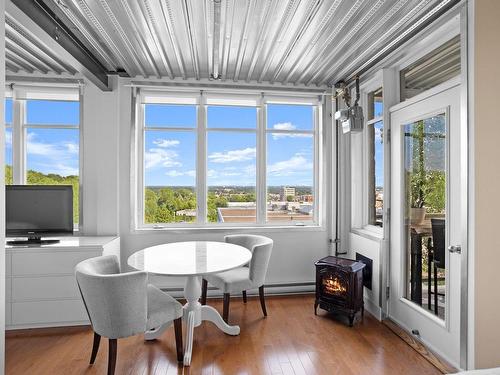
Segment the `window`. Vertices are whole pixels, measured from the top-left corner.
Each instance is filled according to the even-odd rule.
[[[267,213],[267,222],[312,223],[314,215],[314,110],[313,106],[295,105],[271,104],[267,107]]]
[[[460,36],[456,36],[406,68],[400,71],[400,100],[403,101],[440,84],[460,74],[461,66]]]
[[[35,88],[37,95],[31,95],[23,90],[16,95],[14,100],[10,99],[10,109],[5,112],[9,118],[5,120],[7,125],[6,142],[6,174],[8,183],[38,185],[73,185],[73,204],[74,224],[76,229],[80,221],[79,204],[79,191],[80,185],[79,172],[80,106],[77,89],[67,98],[63,95],[63,100],[55,100],[53,91],[47,93],[48,100],[43,98],[44,94]],[[15,104],[20,110],[13,113],[12,108]]]
[[[207,106],[207,184],[208,188],[207,209],[207,222],[238,223],[256,223],[256,177],[257,107],[228,106]]]
[[[383,123],[383,93],[381,88],[368,94],[367,113],[368,155],[368,224],[383,227],[383,208],[384,186],[384,153],[383,132],[384,128]]]
[[[195,188],[196,174],[196,126],[197,108],[193,105],[181,105],[147,104],[145,108],[144,147],[144,223],[148,224],[161,223],[172,223],[176,222],[189,223],[195,222],[197,217],[197,201]]]
[[[307,98],[306,103],[294,104],[282,99],[278,102],[257,96],[247,95],[196,94],[181,96],[144,90],[138,97],[138,118],[141,125],[137,131],[139,167],[138,191],[138,227],[157,227],[195,224],[200,225],[307,225],[317,224],[315,190],[318,173],[314,163],[318,160],[319,151],[317,145],[319,100]]]

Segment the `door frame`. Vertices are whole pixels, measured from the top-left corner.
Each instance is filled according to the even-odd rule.
[[[468,214],[469,210],[469,152],[468,148],[469,142],[467,100],[467,71],[460,74],[460,75],[453,79],[435,87],[404,102],[397,104],[390,108],[390,113],[429,98],[454,86],[460,85],[460,128],[462,136],[460,142],[461,181],[461,188],[460,195],[462,211],[463,212],[460,224],[462,253],[460,259],[460,322],[460,367],[467,370],[468,364],[468,311],[469,307],[468,298],[468,272],[469,218]],[[393,267],[389,267],[387,276],[389,283],[391,278],[390,269]],[[467,63],[462,59],[462,70]],[[461,55],[468,52],[462,50]],[[464,43],[462,35],[462,44]]]

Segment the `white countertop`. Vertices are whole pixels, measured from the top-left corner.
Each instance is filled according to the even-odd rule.
[[[91,247],[102,246],[120,237],[116,236],[71,236],[67,237],[43,237],[43,239],[59,239],[60,242],[53,244],[48,244],[16,245],[12,245],[6,244],[6,249],[38,248],[63,248],[86,247]],[[10,237],[6,239],[6,241],[18,239],[20,240],[27,239],[24,237],[14,238]]]

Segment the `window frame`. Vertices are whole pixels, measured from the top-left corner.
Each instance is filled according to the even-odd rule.
[[[351,187],[353,194],[351,202],[351,231],[367,237],[379,240],[384,237],[384,227],[386,223],[385,217],[386,213],[386,196],[385,192],[387,184],[386,178],[386,155],[384,146],[384,205],[382,222],[383,226],[374,225],[369,222],[370,186],[369,181],[370,165],[372,156],[368,151],[374,149],[369,136],[368,127],[378,122],[383,122],[384,130],[384,142],[387,138],[387,133],[391,131],[385,121],[387,110],[385,103],[385,97],[382,71],[378,71],[363,84],[360,88],[360,104],[362,107],[365,118],[363,131],[359,135],[361,138],[359,143],[352,142],[351,151],[357,153],[358,157],[353,156],[351,163],[352,167],[351,178]],[[384,106],[382,115],[368,121],[369,105],[368,97],[370,93],[378,90],[382,88]],[[362,200],[354,201],[358,196],[362,196]],[[355,134],[354,137],[359,136]]]
[[[80,85],[59,87],[27,86],[18,85],[14,83],[8,97],[12,99],[12,121],[9,125],[12,133],[12,183],[16,185],[27,185],[27,141],[28,129],[70,129],[78,131],[79,147],[78,155],[79,183],[79,210],[78,214],[79,218],[77,225],[74,226],[74,231],[81,231],[83,224],[83,160],[82,156],[83,142],[82,136],[83,112],[82,108],[83,102],[83,97]],[[78,102],[79,104],[78,124],[31,124],[27,122],[27,107],[26,103],[30,100]]]
[[[322,145],[322,114],[323,98],[317,94],[306,96],[268,96],[261,93],[230,93],[193,91],[180,93],[167,90],[147,91],[143,92],[138,88],[132,88],[133,103],[132,128],[132,177],[134,188],[132,194],[133,206],[132,231],[153,230],[162,230],[252,228],[323,228],[324,224],[320,212],[322,198],[319,183],[323,169],[321,163],[323,150]],[[197,123],[195,129],[197,139],[196,172],[197,220],[193,223],[162,223],[148,224],[144,223],[144,210],[145,172],[144,168],[145,140],[145,104],[181,104],[184,99],[195,105],[197,110]],[[207,200],[208,196],[207,175],[208,166],[207,141],[209,132],[229,132],[250,133],[256,135],[256,223],[208,223]],[[267,222],[267,134],[278,133],[310,133],[313,137],[313,183],[314,205],[312,223],[301,225],[293,225],[281,222]],[[267,104],[309,105],[313,106],[313,130],[275,130],[267,128]],[[208,106],[220,106],[255,107],[257,111],[256,128],[208,128],[207,123]],[[185,128],[164,127],[166,131],[187,130]],[[145,98],[153,98],[153,102],[145,102]],[[194,128],[186,128],[192,132]]]
[[[366,183],[365,187],[366,191],[365,193],[366,201],[364,205],[366,212],[364,214],[365,224],[365,228],[378,232],[377,228],[383,228],[384,220],[384,212],[382,216],[382,225],[380,226],[370,222],[371,200],[370,196],[372,193],[371,188],[372,184],[370,183],[371,175],[371,165],[373,161],[375,152],[375,148],[374,146],[368,130],[369,126],[374,126],[381,121],[384,131],[385,129],[384,115],[385,109],[383,106],[383,113],[379,116],[375,116],[369,120],[367,116],[365,132],[365,149],[367,150],[366,155]],[[381,83],[379,87],[373,90],[367,91],[366,96],[366,105],[367,115],[369,113],[369,106],[373,103],[370,103],[370,94],[380,90],[382,91],[382,99],[383,97],[384,91]],[[383,188],[385,191],[385,180]],[[383,169],[385,175],[385,165]],[[384,152],[384,161],[385,159],[385,150]],[[376,173],[374,168],[373,173]]]

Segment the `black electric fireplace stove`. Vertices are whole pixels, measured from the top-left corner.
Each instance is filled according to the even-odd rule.
[[[336,311],[340,311],[348,314],[349,320],[349,326],[353,326],[355,314],[361,310],[362,317],[364,313],[363,290],[363,270],[365,264],[357,261],[333,256],[328,256],[319,260],[315,263],[316,269],[316,296],[314,309],[316,315],[318,306],[321,308],[330,312]]]

